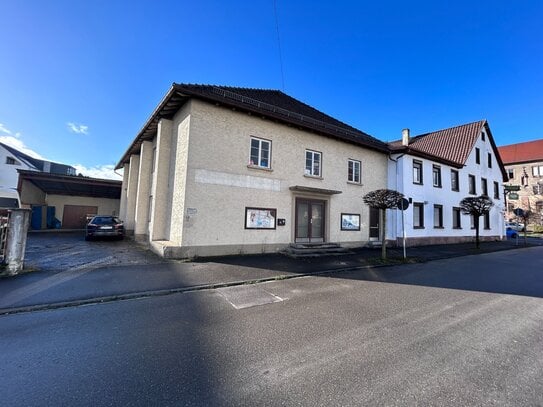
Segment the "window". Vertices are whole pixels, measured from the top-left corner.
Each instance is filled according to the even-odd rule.
[[[483,178],[482,177],[481,182],[482,195],[488,196],[488,190],[487,179]]]
[[[434,228],[443,228],[443,206],[441,205],[434,205]]]
[[[496,199],[500,199],[499,190],[499,186],[498,182],[494,182],[494,198]]]
[[[306,158],[305,171],[305,175],[319,177],[321,176],[321,153],[309,150],[306,150]]]
[[[471,194],[475,195],[476,193],[475,176],[470,174],[469,177],[469,194]]]
[[[540,201],[536,202],[536,213],[542,214],[543,216],[543,201]]]
[[[459,172],[456,170],[451,170],[451,190],[455,191],[459,191]]]
[[[488,168],[492,168],[492,157],[491,153],[488,153],[487,160],[488,164]]]
[[[436,187],[441,187],[441,167],[436,165],[433,165],[433,186]]]
[[[424,204],[422,203],[414,203],[413,206],[413,227],[416,228],[424,228]]]
[[[543,165],[539,165],[541,166],[532,166],[532,175],[535,177],[543,177]]]
[[[514,170],[512,169],[507,169],[507,173],[508,177],[509,180],[514,178]]]
[[[533,193],[536,195],[543,195],[543,185],[537,184],[533,186]]]
[[[460,229],[461,227],[461,209],[457,207],[453,207],[452,212],[453,220],[452,224],[454,229]]]
[[[474,215],[470,215],[470,225],[471,229],[475,229],[475,217]]]
[[[413,183],[416,184],[423,184],[423,167],[422,162],[417,160],[413,160]]]
[[[67,175],[74,176],[76,175],[76,169],[72,167],[68,167],[66,173]]]
[[[484,229],[490,229],[490,212],[486,212],[485,214],[484,212],[483,219],[484,225]]]
[[[270,168],[271,142],[271,141],[251,137],[251,142],[250,161],[249,165],[251,166],[263,168]]]
[[[348,162],[348,181],[351,182],[356,183],[360,183],[361,181],[361,162],[356,160],[353,160],[349,159]]]
[[[475,154],[476,164],[480,164],[480,149],[478,148],[475,149]]]
[[[483,131],[481,134],[482,141],[485,141],[485,134]]]
[[[11,165],[16,165],[16,161],[15,159],[11,157],[7,157],[6,160],[6,164]]]

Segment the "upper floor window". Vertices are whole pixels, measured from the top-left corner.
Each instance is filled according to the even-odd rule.
[[[422,162],[417,160],[413,160],[413,183],[418,184],[423,184],[423,164]]]
[[[436,187],[440,187],[442,186],[441,179],[441,167],[436,165],[433,165],[433,186]]]
[[[543,185],[537,184],[533,186],[533,193],[536,195],[543,195]]]
[[[485,141],[485,134],[483,131],[481,134],[482,141]]]
[[[452,169],[451,172],[451,190],[455,191],[459,191],[459,172],[456,170]]]
[[[540,166],[532,166],[532,175],[535,177],[543,177],[543,165],[538,165]]]
[[[475,150],[475,159],[477,164],[480,164],[480,150],[481,149],[477,148]]]
[[[7,157],[6,160],[6,164],[11,165],[16,165],[16,161],[15,159],[11,157]]]
[[[270,168],[271,145],[271,141],[266,140],[252,137],[251,138],[250,164],[249,165],[264,168]]]
[[[482,195],[488,196],[488,190],[487,179],[483,178],[482,177],[481,182]]]
[[[69,175],[72,176],[76,175],[76,169],[71,167],[69,167],[66,172],[68,176]]]
[[[321,175],[321,157],[322,157],[321,153],[316,151],[306,150],[305,169],[305,175],[320,177]]]
[[[351,182],[356,183],[360,183],[361,181],[361,162],[356,160],[349,159],[348,162],[348,181]]]
[[[509,179],[513,179],[514,177],[514,169],[507,169],[508,180]]]
[[[495,199],[499,199],[500,198],[499,193],[499,183],[495,181],[494,184],[494,197]]]
[[[492,168],[492,154],[490,153],[488,153],[487,158],[488,164],[488,168]]]
[[[469,194],[471,194],[475,195],[476,193],[476,187],[475,176],[470,174],[469,174]]]

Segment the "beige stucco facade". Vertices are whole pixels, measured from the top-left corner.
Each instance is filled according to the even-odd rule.
[[[190,257],[245,253],[275,252],[296,241],[296,200],[302,198],[324,202],[324,241],[349,246],[364,245],[369,239],[369,211],[361,198],[369,191],[387,187],[387,155],[364,147],[313,133],[273,121],[190,98],[171,120],[160,120],[156,137],[145,146],[153,151],[147,174],[139,173],[152,181],[150,185],[138,183],[135,173],[145,167],[139,162],[146,153],[130,156],[129,175],[124,178],[121,200],[125,225],[135,225],[136,202],[129,202],[139,194],[132,189],[138,184],[143,185],[149,195],[147,208],[149,224],[141,238],[149,240],[154,250],[166,257]],[[247,207],[271,209],[276,211],[275,229],[247,229],[245,216]],[[250,150],[251,136],[271,142],[270,168],[262,169],[250,165]],[[315,177],[304,175],[306,149],[322,153],[321,177]],[[360,214],[360,231],[340,230],[341,213]],[[347,179],[349,159],[361,162],[361,183],[350,183]],[[285,226],[278,225],[277,219],[284,219]],[[132,167],[136,162],[139,168],[135,172]],[[140,212],[138,219],[144,218]]]
[[[507,205],[506,220],[515,220],[516,218],[513,209],[520,208],[526,211],[530,211],[535,214],[529,221],[536,225],[543,225],[543,161],[533,161],[533,162],[513,164],[507,164],[505,167],[510,178],[506,185],[517,186],[521,189],[513,193],[519,196],[513,200],[510,193],[507,197]]]

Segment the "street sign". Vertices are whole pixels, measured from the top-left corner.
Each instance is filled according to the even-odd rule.
[[[515,210],[513,211],[516,216],[522,217],[524,215],[524,211],[520,208],[515,208],[517,209],[513,209]]]
[[[518,185],[505,185],[504,188],[505,191],[510,191],[508,192],[516,191],[520,191],[520,186]]]
[[[397,208],[403,211],[404,210],[405,210],[409,207],[409,203],[408,199],[402,198],[402,199],[398,201]]]
[[[508,195],[509,200],[517,200],[519,199],[519,195],[518,194],[513,192]]]

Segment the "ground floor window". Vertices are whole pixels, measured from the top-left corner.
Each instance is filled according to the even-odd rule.
[[[443,228],[443,206],[441,205],[434,205],[434,228]]]
[[[484,229],[490,229],[490,212],[486,212],[483,216],[484,224]]]
[[[454,229],[461,229],[461,209],[457,207],[454,207],[452,210],[452,214],[453,220],[452,224]]]
[[[413,206],[413,228],[424,228],[424,204],[422,203],[414,203]]]

